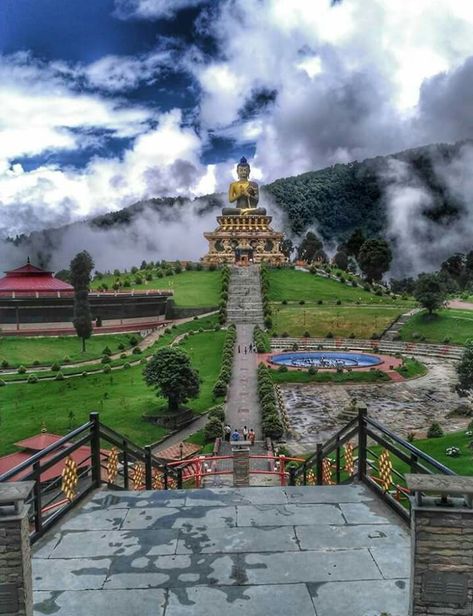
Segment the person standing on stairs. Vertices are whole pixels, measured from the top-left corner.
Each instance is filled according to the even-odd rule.
[[[243,440],[248,440],[248,434],[249,434],[246,424],[243,428],[242,435],[243,433]]]
[[[248,436],[248,438],[251,444],[251,446],[254,446],[255,442],[256,435],[252,427],[249,431]]]

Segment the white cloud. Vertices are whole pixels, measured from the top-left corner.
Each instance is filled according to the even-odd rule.
[[[140,18],[141,19],[170,19],[178,12],[183,9],[195,7],[203,3],[205,0],[115,0],[115,15],[122,19]]]
[[[89,84],[93,87],[114,92],[118,92],[132,90],[143,83],[150,84],[155,82],[165,69],[169,67],[173,57],[171,50],[162,50],[136,57],[128,56],[107,55],[84,68],[83,72]]]

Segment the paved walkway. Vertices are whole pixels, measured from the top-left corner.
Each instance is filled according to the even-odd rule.
[[[453,300],[448,302],[447,306],[450,308],[454,309],[473,310],[473,303],[471,302],[464,301],[460,300]]]
[[[49,533],[33,547],[34,616],[53,614],[57,616],[127,616],[132,613],[141,616],[263,616],[366,616],[370,615],[408,616],[410,545],[408,529],[363,485],[338,486],[212,489],[146,492],[98,492],[91,501],[64,519],[55,532]]]
[[[257,362],[257,353],[248,351],[249,346],[253,339],[253,325],[247,324],[236,324],[237,336],[233,365],[232,378],[227,397],[225,409],[226,420],[232,428],[242,429],[246,425],[248,429],[254,428],[258,440],[262,438],[256,374]],[[245,346],[247,350],[245,355]]]

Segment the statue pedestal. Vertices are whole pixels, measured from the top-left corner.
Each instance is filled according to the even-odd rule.
[[[266,215],[259,215],[248,214],[244,215],[222,215],[217,217],[218,226],[215,231],[203,233],[209,244],[209,250],[203,261],[208,264],[239,263],[243,265],[251,263],[260,263],[264,262],[273,264],[284,263],[286,259],[279,248],[283,238],[283,234],[271,229],[270,225],[272,218]]]

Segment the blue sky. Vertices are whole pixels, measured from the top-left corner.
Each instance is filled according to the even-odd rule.
[[[234,162],[243,154],[251,160],[254,179],[264,182],[337,163],[388,153],[429,142],[454,141],[471,135],[473,9],[465,0],[418,0],[414,2],[385,0],[218,0],[0,0],[0,235],[12,235],[59,224],[128,205],[140,199],[172,195],[193,197],[225,189],[234,172]]]

